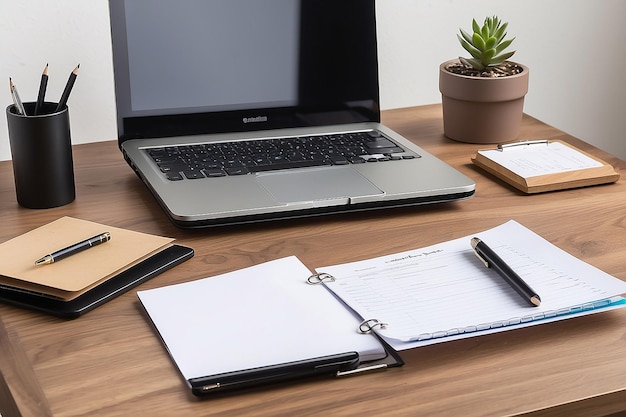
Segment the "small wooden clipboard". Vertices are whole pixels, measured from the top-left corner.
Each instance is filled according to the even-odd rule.
[[[471,160],[476,165],[525,193],[530,194],[617,182],[620,176],[611,165],[562,141],[537,140],[500,145],[496,149],[484,150],[479,150]]]

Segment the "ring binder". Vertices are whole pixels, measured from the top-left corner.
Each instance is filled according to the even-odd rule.
[[[531,307],[511,297],[509,285],[496,278],[478,260],[474,261],[471,247],[466,243],[472,236],[459,238],[426,247],[345,264],[319,267],[318,271],[331,274],[337,280],[323,285],[349,307],[359,318],[354,325],[357,334],[368,333],[386,341],[394,349],[399,351],[446,341],[467,338],[550,322],[626,306],[626,300],[618,295],[626,293],[626,283],[597,269],[560,249],[514,220],[479,233],[481,239],[497,242],[499,254],[518,270],[523,272],[523,277],[543,295],[541,306]]]
[[[386,328],[388,324],[384,323],[377,319],[368,319],[361,322],[358,328],[358,332],[362,334],[367,334],[371,333],[374,329],[374,328],[379,327],[382,329]]]
[[[137,297],[146,314],[193,395],[208,396],[225,391],[322,374],[347,376],[402,366],[404,361],[378,334],[364,335],[355,331],[361,320],[348,306],[338,300],[326,285],[308,286],[303,283],[313,274],[296,256],[289,256],[209,278],[136,292]],[[200,320],[189,324],[189,318],[201,315],[208,303],[223,314],[224,319],[212,324],[209,332]],[[261,317],[272,325],[247,326],[247,320],[251,314]],[[313,275],[309,282],[318,283],[333,278],[330,274]],[[243,303],[232,303],[233,298],[237,298]]]
[[[308,277],[306,282],[311,285],[321,284],[322,283],[326,281],[335,281],[335,277],[327,273],[317,273]]]

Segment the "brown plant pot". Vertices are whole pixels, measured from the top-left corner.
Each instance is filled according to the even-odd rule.
[[[517,63],[524,70],[520,73],[515,75],[495,78],[473,77],[455,74],[446,70],[447,66],[459,60],[452,60],[441,63],[439,74],[439,87],[442,97],[444,133],[448,138],[458,141],[470,143],[502,143],[512,141],[518,138],[523,112],[524,98],[528,90],[529,68]]]

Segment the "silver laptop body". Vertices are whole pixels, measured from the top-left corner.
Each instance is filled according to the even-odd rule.
[[[470,197],[476,188],[473,181],[380,123],[374,0],[178,0],[174,1],[132,0],[110,0],[119,146],[126,160],[154,195],[173,223],[181,227],[203,227],[381,208],[453,201]],[[325,156],[323,166],[278,164],[276,169],[263,166],[231,170],[210,165],[196,165],[191,171],[168,165],[171,159],[192,157],[207,162],[205,149],[219,147],[226,142],[235,142],[242,147],[258,149],[255,141],[291,141],[314,137],[361,135],[367,137],[370,154],[351,158],[349,163]]]

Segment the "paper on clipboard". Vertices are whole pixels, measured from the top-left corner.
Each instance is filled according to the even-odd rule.
[[[586,155],[571,147],[567,146],[560,142],[551,142],[543,141],[530,144],[520,143],[521,146],[509,146],[491,150],[483,150],[477,151],[480,153],[522,177],[526,178],[543,175],[600,167],[603,165],[600,162]]]

